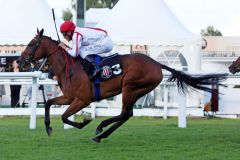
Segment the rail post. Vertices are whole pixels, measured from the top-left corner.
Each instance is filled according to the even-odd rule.
[[[179,107],[178,122],[178,127],[181,128],[186,128],[186,95],[182,96],[184,95],[180,95],[179,102]]]
[[[36,129],[36,116],[37,100],[37,95],[38,81],[38,77],[32,77],[32,93],[31,104],[30,108],[31,107],[30,122],[30,129]]]

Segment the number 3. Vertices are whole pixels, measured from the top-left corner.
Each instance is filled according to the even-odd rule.
[[[117,64],[112,66],[113,72],[116,76],[117,75],[121,73],[122,71],[121,67],[120,69],[120,64]]]

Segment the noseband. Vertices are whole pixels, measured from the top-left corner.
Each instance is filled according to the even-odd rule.
[[[42,37],[38,39],[34,38],[34,40],[37,42],[33,44],[29,44],[28,47],[33,47],[30,52],[29,56],[25,59],[25,63],[29,64],[30,63],[34,62],[35,60],[34,61],[34,56],[36,52],[40,45],[43,38]],[[55,52],[59,49],[58,45],[49,55],[44,58],[48,58],[55,53],[57,53]]]
[[[25,60],[25,63],[29,64],[30,63],[34,62],[34,56],[37,50],[40,45],[42,38],[40,38],[36,40],[37,39],[35,38],[33,39],[37,41],[35,42],[37,43],[31,44],[29,44],[28,47],[33,47],[31,50],[30,54],[29,55]]]
[[[30,53],[26,59],[25,57],[24,64],[22,65],[31,63],[35,62],[34,57],[35,54],[40,45],[43,38],[44,37],[42,37],[38,39],[36,37],[32,40],[37,41],[33,44],[30,43],[28,46],[28,47],[32,47]],[[66,67],[64,65],[63,69],[65,67],[66,69],[66,73],[67,77],[69,77],[68,68],[69,65],[68,62],[67,54],[65,50],[63,50],[63,53],[65,53],[64,56],[65,54]],[[58,45],[54,50],[49,53],[49,55],[46,55],[45,58],[48,58],[57,52],[58,49],[61,49]],[[71,61],[72,59],[72,63],[74,66],[74,62],[72,58]]]

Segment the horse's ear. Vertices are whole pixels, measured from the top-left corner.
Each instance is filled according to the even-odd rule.
[[[44,30],[44,29],[41,29],[41,30],[39,33],[40,38],[43,34]]]
[[[39,29],[37,27],[37,35],[39,33]]]

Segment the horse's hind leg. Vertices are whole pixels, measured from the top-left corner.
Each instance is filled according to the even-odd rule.
[[[104,127],[106,127],[111,124],[118,121],[122,121],[126,119],[127,119],[128,121],[129,117],[133,116],[133,106],[137,99],[138,98],[133,98],[135,97],[126,93],[132,93],[129,91],[127,92],[123,92],[122,97],[123,104],[122,107],[122,111],[120,115],[110,118],[101,122],[99,126],[98,126],[96,130],[96,134],[98,134],[102,132]]]
[[[122,119],[116,122],[109,128],[100,135],[94,138],[93,137],[93,141],[98,142],[100,142],[102,138],[106,138],[110,135],[118,128],[123,124],[133,115],[133,111],[129,112],[128,114],[124,113],[120,114],[117,119]],[[105,120],[106,123],[111,123],[109,122],[113,123],[113,121],[112,121],[114,117],[109,119],[108,120],[110,121]]]
[[[110,118],[101,122],[101,123],[97,128],[96,133],[98,133],[102,132],[102,128],[107,126],[111,124],[111,123],[115,123],[114,124],[100,135],[94,138],[93,141],[98,142],[100,142],[102,138],[106,138],[111,134],[119,127],[126,122],[129,118],[133,116],[133,106],[137,99],[138,98],[132,95],[127,93],[133,93],[128,91],[129,92],[123,92],[122,100],[123,102],[122,111],[120,115],[115,117]]]
[[[161,78],[159,75],[159,79],[153,80],[152,79],[146,82],[139,81],[139,83],[135,82],[136,83],[131,83],[135,81],[131,80],[125,83],[122,92],[122,103],[123,101],[122,109],[122,113],[118,116],[111,118],[101,122],[101,124],[97,127],[96,132],[97,133],[103,132],[102,131],[103,127],[105,127],[112,123],[114,123],[112,126],[100,135],[94,138],[93,140],[97,142],[100,142],[102,138],[106,138],[111,134],[119,127],[129,119],[133,114],[133,106],[137,100],[137,99],[154,89],[158,84],[161,80]]]
[[[87,106],[89,104],[82,103],[84,102],[76,98],[71,104],[67,110],[66,110],[62,116],[62,121],[65,123],[73,126],[80,129],[87,125],[87,124],[91,122],[92,119],[88,118],[84,118],[83,122],[78,122],[70,121],[68,118],[79,111]]]
[[[105,127],[115,122],[122,120],[124,118],[124,114],[123,113],[119,115],[105,120],[100,123],[96,129],[96,135],[102,132],[104,127]]]
[[[55,104],[62,105],[66,105],[70,103],[70,101],[67,97],[63,96],[59,96],[61,97],[58,97],[48,100],[45,105],[45,115],[44,119],[46,131],[48,135],[49,136],[50,136],[52,132],[52,128],[50,126],[50,109],[51,105]]]

